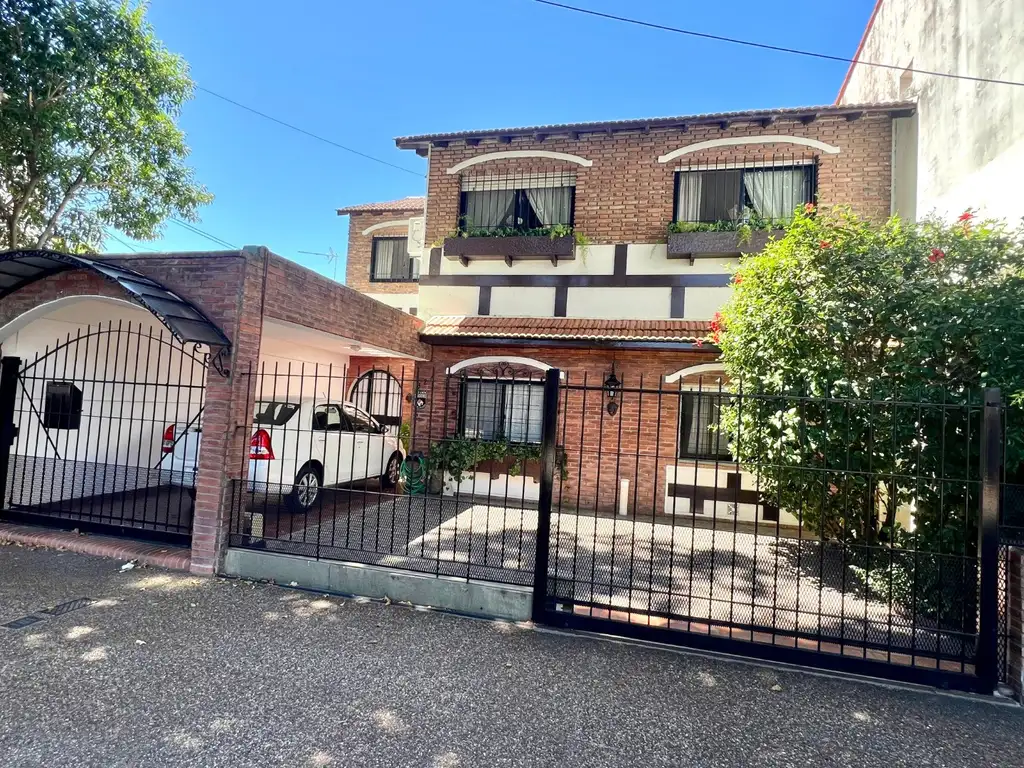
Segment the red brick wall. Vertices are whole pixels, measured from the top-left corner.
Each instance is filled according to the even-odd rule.
[[[117,256],[107,260],[136,270],[160,282],[194,304],[219,326],[232,342],[231,357],[225,364],[232,371],[243,370],[258,360],[262,324],[259,309],[262,286],[262,260],[250,254],[217,252],[161,255]],[[193,528],[191,568],[194,573],[213,574],[217,568],[228,530],[231,486],[230,480],[244,470],[243,456],[249,423],[249,378],[237,375],[224,378],[212,370],[207,373],[202,443],[199,461]],[[0,301],[0,324],[7,322],[36,306],[69,295],[104,296],[123,299],[128,298],[120,287],[94,274],[79,270],[59,274],[31,284]]]
[[[869,115],[849,122],[844,116],[823,117],[807,125],[795,120],[779,120],[766,129],[754,123],[739,123],[721,131],[717,126],[695,125],[686,132],[676,129],[643,133],[584,134],[578,139],[555,137],[540,141],[529,137],[514,138],[509,145],[488,141],[472,148],[461,142],[431,149],[426,228],[426,243],[435,242],[457,226],[461,176],[446,174],[446,169],[474,156],[506,150],[545,150],[573,154],[594,161],[589,169],[569,162],[538,159],[498,160],[471,167],[464,174],[498,174],[514,171],[536,172],[573,171],[577,176],[575,226],[595,243],[663,241],[673,214],[674,168],[690,162],[728,162],[772,160],[774,156],[818,158],[818,201],[823,204],[848,204],[863,215],[877,219],[885,218],[890,210],[891,152],[891,119],[886,115]],[[711,148],[662,164],[656,158],[680,147],[711,139],[755,136],[778,133],[814,139],[842,148],[838,155],[823,154],[809,147],[789,144],[769,144]]]
[[[629,480],[628,508],[642,514],[662,511],[665,486],[665,466],[676,459],[679,412],[676,385],[662,385],[663,377],[686,367],[713,361],[716,354],[693,351],[627,351],[596,349],[558,349],[539,347],[486,348],[437,346],[430,363],[422,363],[417,366],[418,388],[428,393],[428,406],[416,412],[414,424],[414,449],[427,450],[429,443],[457,433],[460,376],[464,373],[495,377],[494,365],[465,369],[450,377],[445,376],[446,368],[461,361],[480,356],[527,357],[561,369],[566,374],[560,396],[558,444],[566,451],[568,479],[556,478],[556,495],[565,507],[614,511],[621,479]],[[613,416],[607,413],[607,400],[601,388],[612,368],[623,383],[623,391],[618,398],[619,411]],[[534,368],[516,367],[512,373],[516,379],[542,381],[544,373]]]
[[[374,346],[417,358],[429,359],[430,347],[419,340],[419,329],[424,325],[422,321],[408,314],[365,296],[352,288],[341,285],[299,265],[275,255],[271,255],[267,280],[267,290],[264,312],[266,316],[353,339]]]
[[[416,214],[408,212],[369,212],[350,214],[350,219],[346,271],[346,285],[363,293],[400,294],[414,294],[418,292],[418,282],[374,282],[370,280],[370,273],[373,239],[377,237],[407,237],[408,227],[390,227],[372,232],[366,236],[362,234],[363,230],[378,223],[403,219]]]

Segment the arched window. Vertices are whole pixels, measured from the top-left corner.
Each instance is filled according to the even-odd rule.
[[[728,437],[720,428],[721,407],[729,402],[730,394],[724,369],[716,363],[691,366],[664,377],[665,384],[680,387],[680,416],[677,457],[681,459],[690,459],[714,461],[729,458]]]
[[[402,385],[398,379],[386,371],[380,370],[371,370],[359,376],[353,384],[349,399],[353,404],[367,412],[380,424],[387,427],[388,434],[397,434],[401,422],[402,412]]]

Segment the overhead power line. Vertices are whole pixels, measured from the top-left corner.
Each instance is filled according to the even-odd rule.
[[[372,161],[416,176],[425,177],[425,174],[410,169],[373,156],[344,145],[265,113],[202,86],[195,86],[201,91],[249,112],[329,145]]]
[[[223,239],[204,231],[187,222],[174,218],[170,218],[171,221],[188,230],[217,244],[228,248],[232,250],[239,250],[239,247]]]
[[[1024,87],[1024,82],[932,71],[868,61],[756,42],[689,30],[620,16],[565,4],[551,0],[533,0],[538,3],[592,16],[620,22],[699,38],[808,57],[845,63],[856,63],[867,66],[940,77],[980,82]]]

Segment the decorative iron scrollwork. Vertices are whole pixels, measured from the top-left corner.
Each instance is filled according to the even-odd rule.
[[[207,367],[212,367],[222,378],[228,378],[230,374],[230,370],[226,365],[228,354],[228,347],[216,347],[212,354],[208,353],[204,356]],[[196,343],[196,350],[198,353],[200,345]]]

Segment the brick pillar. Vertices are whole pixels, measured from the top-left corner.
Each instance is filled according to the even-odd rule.
[[[226,547],[233,505],[233,481],[245,479],[248,464],[244,460],[251,424],[252,392],[260,354],[264,265],[268,255],[266,249],[247,247],[245,263],[240,282],[224,282],[225,302],[231,302],[220,314],[226,320],[224,330],[232,340],[228,377],[223,377],[212,368],[208,371],[203,418],[203,434],[198,461],[197,491],[194,512],[191,569],[194,574],[211,575],[219,570]]]
[[[1016,548],[1010,547],[1007,565],[1008,638],[1007,636],[1008,683],[1014,690],[1017,700],[1024,703],[1024,548]]]

